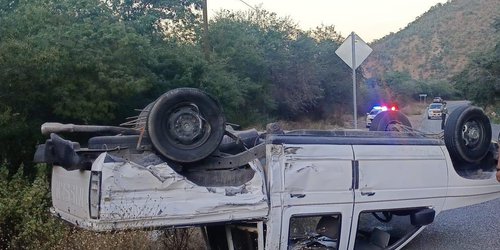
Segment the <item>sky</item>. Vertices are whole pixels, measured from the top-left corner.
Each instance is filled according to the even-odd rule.
[[[219,9],[238,10],[247,10],[251,9],[245,3],[251,6],[257,6],[272,12],[276,13],[281,17],[289,17],[294,21],[298,23],[300,28],[307,30],[313,28],[322,24],[327,25],[334,25],[336,30],[345,38],[353,31],[366,42],[371,42],[393,32],[395,33],[401,29],[438,3],[444,3],[449,0],[333,0],[207,0],[209,18],[213,17]]]

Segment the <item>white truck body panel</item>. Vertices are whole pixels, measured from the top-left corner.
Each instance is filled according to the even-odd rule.
[[[351,203],[353,198],[353,194],[350,190],[352,183],[352,161],[353,153],[351,145],[283,145],[285,161],[283,172],[284,180],[283,191],[283,206],[316,204],[329,203]]]
[[[469,175],[469,178],[465,178],[461,176],[455,171],[451,165],[451,160],[448,158],[449,166],[450,166],[447,198],[443,210],[452,209],[467,206],[484,202],[495,199],[500,197],[500,185],[496,179],[494,171],[483,171],[479,170],[474,172],[474,174]]]
[[[204,187],[196,185],[174,171],[166,163],[144,167],[128,161],[118,162],[106,162],[107,153],[103,153],[93,164],[92,171],[100,172],[102,176],[99,210],[99,218],[90,218],[89,211],[89,184],[90,176],[89,171],[67,171],[59,167],[54,167],[55,182],[64,181],[64,184],[53,184],[53,188],[57,189],[61,185],[65,185],[66,189],[76,192],[74,196],[53,190],[54,212],[64,219],[72,222],[83,227],[99,231],[117,229],[185,225],[256,218],[262,218],[267,216],[268,210],[267,196],[264,186],[264,182],[261,174],[257,174],[248,182],[241,186],[235,187]],[[257,173],[263,173],[259,162],[249,163]]]
[[[54,166],[52,171],[51,190],[53,208],[66,216],[62,218],[66,220],[66,217],[72,224],[76,221],[89,220],[89,198],[90,171],[68,171],[63,168],[58,166]]]
[[[267,223],[268,231],[266,243],[266,249],[287,249],[288,244],[290,217],[297,214],[304,215],[328,213],[332,212],[337,213],[351,214],[353,205],[352,178],[352,163],[353,153],[351,145],[323,145],[285,144],[283,145],[267,145],[267,168],[269,172],[269,179],[271,180],[270,193],[271,208]],[[342,232],[349,232],[351,216],[343,216],[342,221]],[[341,241],[347,244],[350,233],[340,233]]]
[[[354,145],[355,157],[359,164],[359,190],[355,190],[355,197],[356,203],[380,201],[391,201],[404,199],[406,200],[428,198],[441,198],[446,196],[447,190],[448,171],[446,159],[439,146],[429,145],[422,146],[414,145]],[[363,195],[363,193],[373,193],[373,195]]]

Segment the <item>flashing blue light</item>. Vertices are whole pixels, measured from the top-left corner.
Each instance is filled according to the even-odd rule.
[[[373,109],[377,110],[386,111],[388,110],[387,106],[374,106]]]

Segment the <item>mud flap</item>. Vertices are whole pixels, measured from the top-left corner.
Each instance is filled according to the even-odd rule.
[[[50,136],[50,139],[46,140],[45,144],[38,145],[34,157],[34,163],[44,163],[57,165],[61,166],[67,170],[75,170],[89,168],[91,163],[85,160],[85,158],[80,156],[76,151],[79,147],[79,144],[62,138],[56,134],[52,133]]]

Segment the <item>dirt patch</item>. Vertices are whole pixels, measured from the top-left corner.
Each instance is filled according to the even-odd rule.
[[[413,128],[418,129],[420,129],[422,125],[423,120],[424,122],[425,116],[423,115],[409,115],[408,118],[410,122],[411,123]]]
[[[421,129],[422,123],[425,119],[426,118],[425,114],[428,103],[421,103],[415,102],[417,103],[412,103],[402,108],[401,111],[402,112],[407,116],[413,128],[417,129]]]

